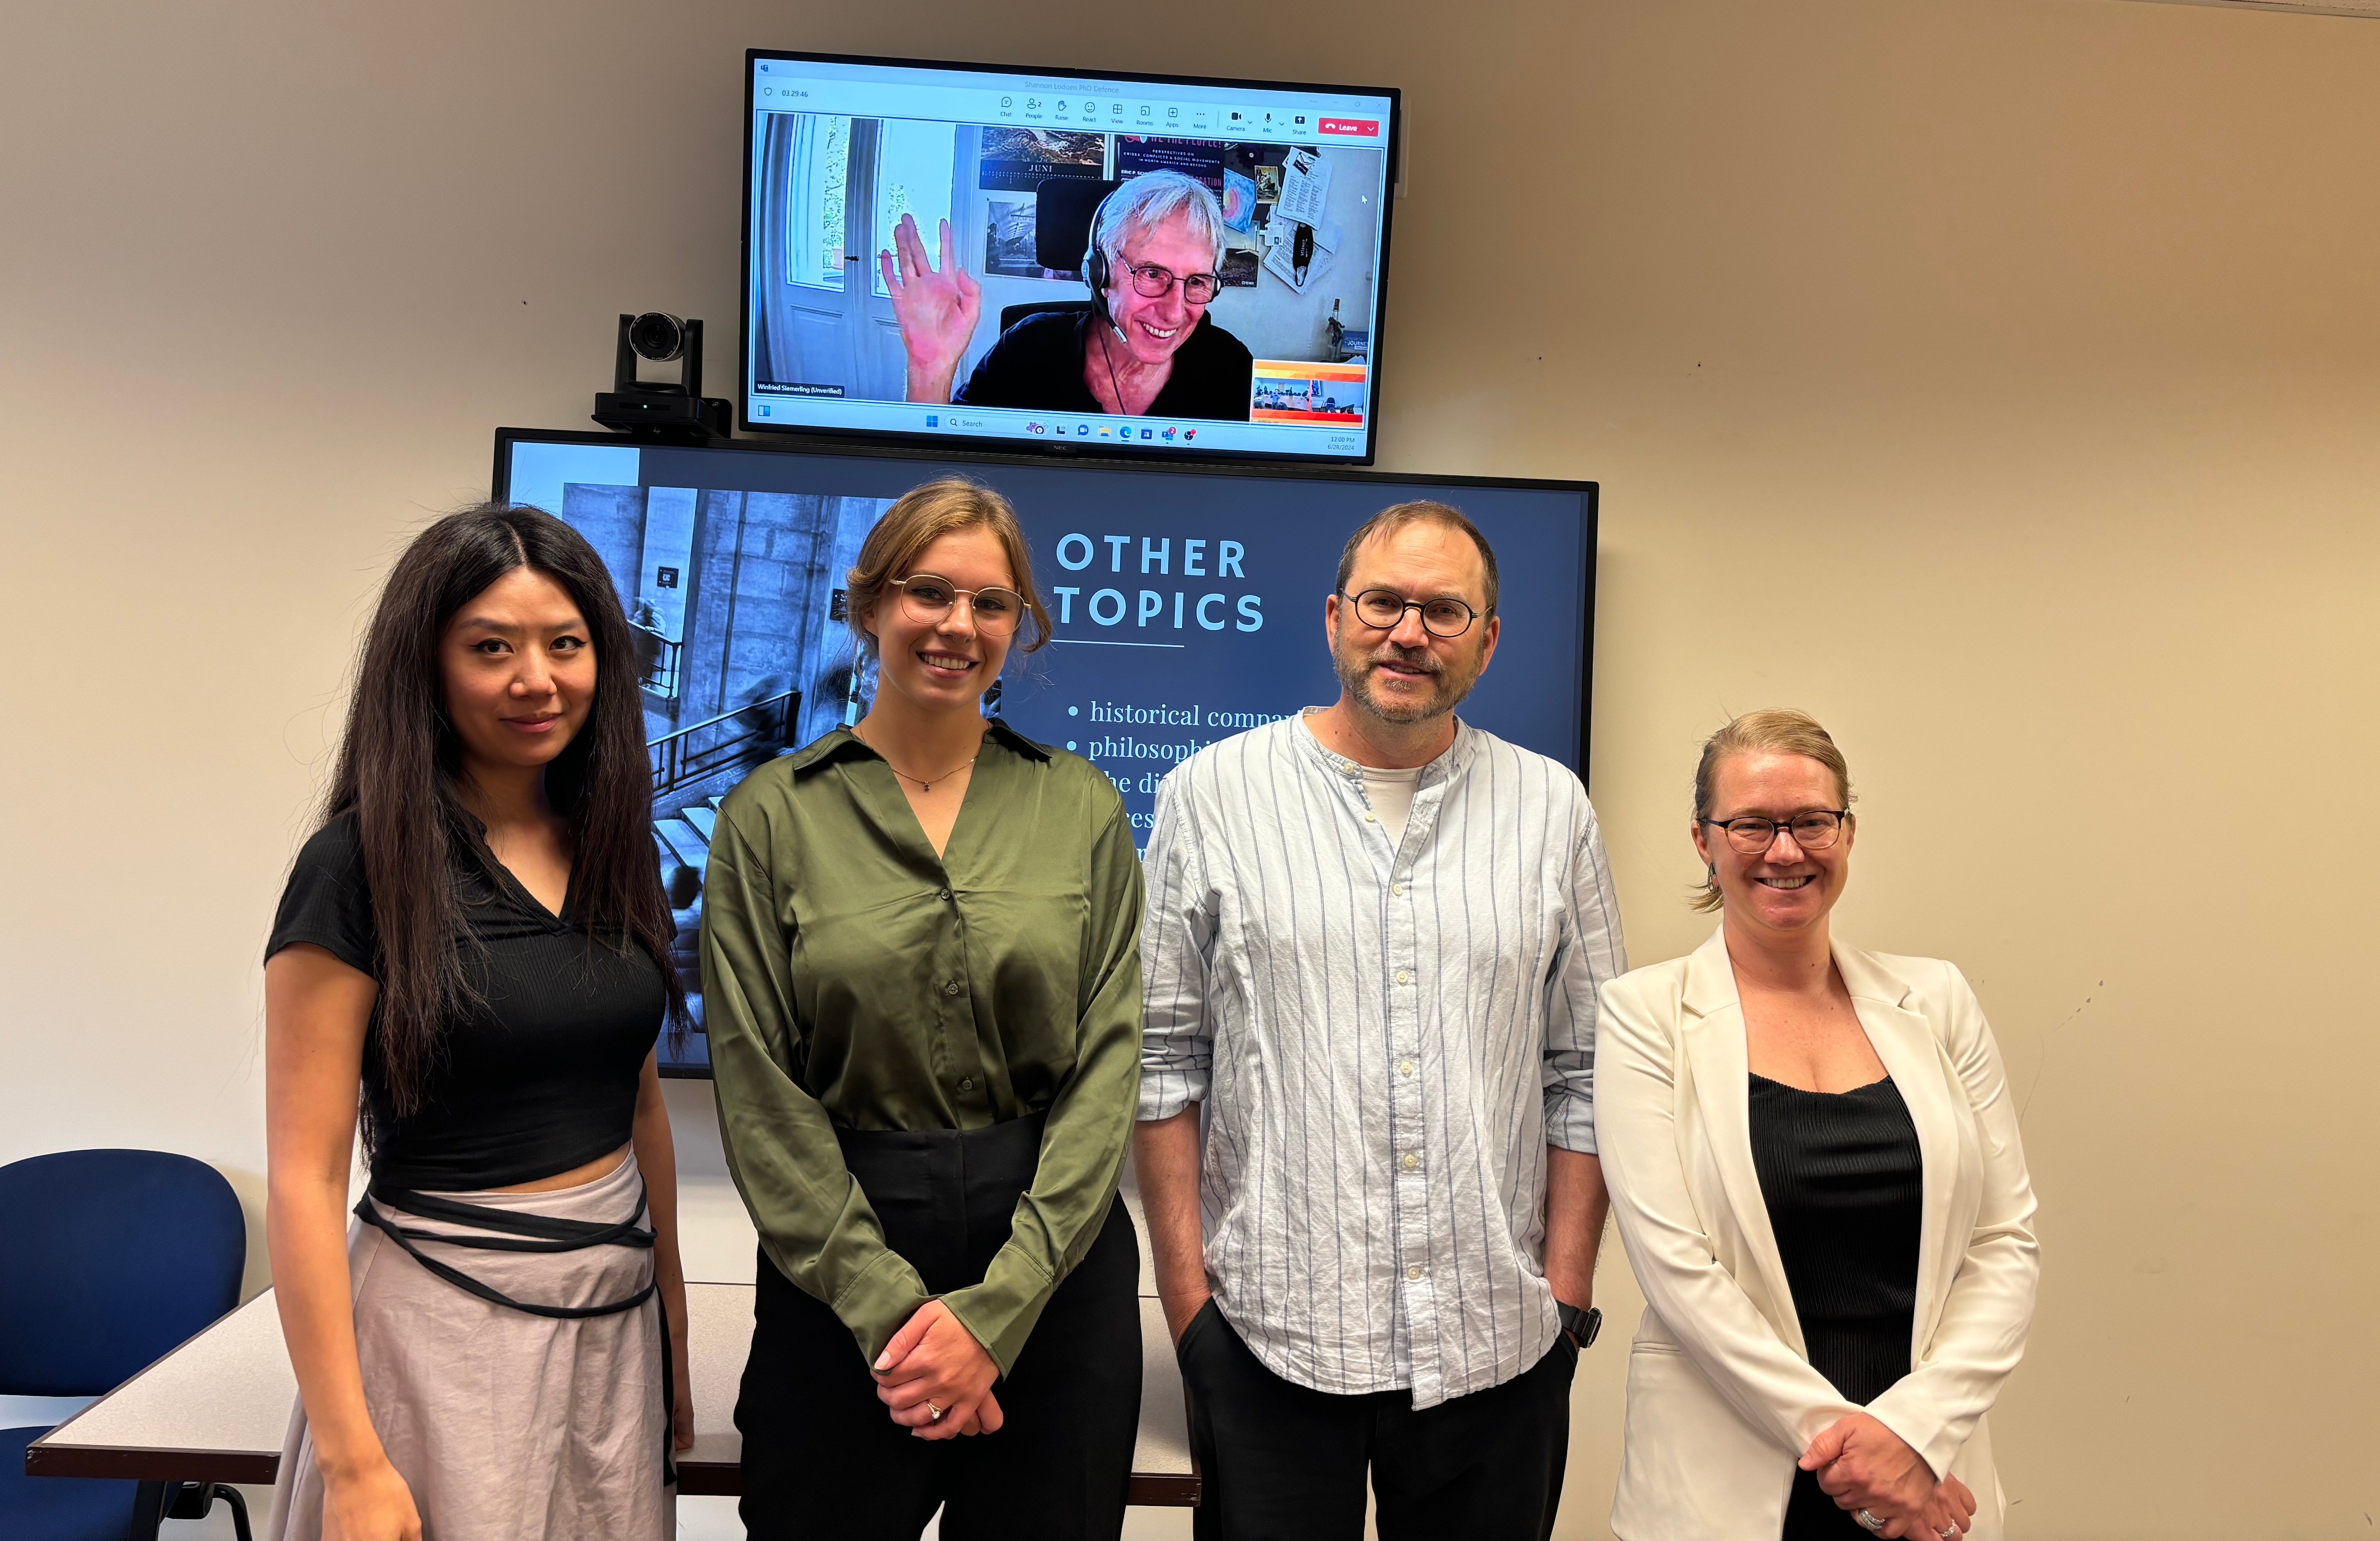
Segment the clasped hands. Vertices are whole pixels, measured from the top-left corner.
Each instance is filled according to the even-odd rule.
[[[910,1429],[914,1437],[930,1440],[998,1431],[1004,1419],[991,1389],[999,1369],[990,1354],[944,1304],[936,1299],[918,1308],[888,1343],[872,1366],[880,1395],[895,1423]]]
[[[1937,1481],[1924,1458],[1879,1420],[1864,1412],[1847,1414],[1815,1437],[1797,1464],[1817,1474],[1818,1486],[1843,1510],[1856,1513],[1863,1509],[1884,1524],[1874,1533],[1891,1541],[1905,1539],[1949,1541],[1967,1531],[1976,1506],[1972,1491],[1954,1474]]]

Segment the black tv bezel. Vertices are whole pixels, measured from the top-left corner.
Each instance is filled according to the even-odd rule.
[[[1231,478],[1488,488],[1574,492],[1582,496],[1585,527],[1578,578],[1584,606],[1579,641],[1580,684],[1577,775],[1590,792],[1599,528],[1599,483],[1592,480],[1436,475],[1296,462],[1273,463],[1214,460],[1183,461],[1085,456],[1058,461],[1042,455],[953,450],[938,443],[923,446],[876,442],[824,443],[803,434],[796,439],[733,439],[697,443],[657,443],[614,432],[499,427],[495,431],[492,497],[498,503],[509,501],[510,450],[519,441],[714,452],[735,451],[766,454],[1008,466],[1042,470],[1063,466],[1144,475],[1188,475]]]
[[[755,48],[746,51],[743,82],[744,102],[737,382],[735,397],[738,431],[822,444],[938,446],[972,443],[971,440],[889,430],[836,430],[757,422],[750,416],[749,382],[753,323],[753,223],[755,126],[754,67],[761,60],[867,66],[1275,91],[1375,95],[1390,100],[1386,182],[1375,272],[1375,291],[1368,358],[1366,432],[1362,456],[1267,454],[1257,463],[1276,466],[1307,465],[1353,469],[1371,467],[1378,457],[1380,409],[1381,352],[1386,322],[1393,215],[1401,176],[1403,121],[1401,88],[932,60]],[[1245,452],[1149,447],[1089,449],[1062,443],[1015,443],[1003,440],[1002,452],[1037,460],[1088,458],[1148,460],[1170,466],[1247,459]]]

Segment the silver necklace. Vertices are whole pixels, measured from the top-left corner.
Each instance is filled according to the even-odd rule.
[[[880,758],[897,777],[916,783],[922,792],[930,792],[932,783],[902,770],[882,755],[881,751],[876,751]],[[944,781],[975,764],[979,758],[979,754],[971,758],[963,764],[935,777],[932,781]],[[860,734],[857,724],[854,724],[851,730],[855,737],[873,750],[874,746]]]

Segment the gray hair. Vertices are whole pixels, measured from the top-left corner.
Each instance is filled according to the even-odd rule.
[[[1123,247],[1128,238],[1145,235],[1170,218],[1182,217],[1194,237],[1204,238],[1213,250],[1211,270],[1220,273],[1224,259],[1226,228],[1220,202],[1208,188],[1182,172],[1158,169],[1125,181],[1101,204],[1091,233],[1093,244],[1106,256],[1111,275],[1123,265]]]

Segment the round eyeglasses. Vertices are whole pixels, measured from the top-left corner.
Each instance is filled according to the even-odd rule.
[[[1849,810],[1808,810],[1781,821],[1761,817],[1744,817],[1725,820],[1702,819],[1699,822],[1724,830],[1733,850],[1747,855],[1763,855],[1771,848],[1780,831],[1789,832],[1797,847],[1803,851],[1825,850],[1838,842]]]
[[[1182,285],[1184,302],[1203,306],[1212,302],[1222,285],[1220,277],[1211,272],[1178,276],[1170,270],[1159,265],[1123,263],[1123,268],[1130,276],[1133,287],[1143,298],[1161,298],[1178,283]]]
[[[1465,634],[1480,613],[1463,601],[1446,597],[1414,601],[1389,588],[1370,588],[1357,594],[1340,593],[1353,603],[1358,620],[1374,630],[1389,630],[1400,625],[1407,611],[1419,611],[1424,628],[1432,636],[1447,640]]]
[[[891,587],[901,588],[904,612],[920,625],[938,625],[950,615],[958,598],[966,598],[975,628],[990,635],[1004,636],[1014,632],[1026,607],[1023,594],[1011,588],[991,586],[972,590],[960,588],[938,575],[915,574],[904,578],[891,580]]]

